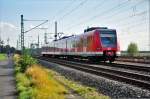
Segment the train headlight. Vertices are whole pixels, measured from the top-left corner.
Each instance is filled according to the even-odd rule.
[[[121,56],[121,52],[119,51],[117,51],[116,54],[117,56]]]

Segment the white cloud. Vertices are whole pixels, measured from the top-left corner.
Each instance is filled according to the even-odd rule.
[[[20,31],[18,27],[11,23],[5,22],[0,22],[0,36],[3,41],[4,39],[4,43],[7,44],[7,40],[9,37],[10,41],[9,43],[10,45],[15,47],[16,46],[16,42],[18,37],[18,34]]]
[[[19,28],[14,25],[10,23],[4,22],[0,22],[0,29],[6,28],[15,29],[17,30]]]

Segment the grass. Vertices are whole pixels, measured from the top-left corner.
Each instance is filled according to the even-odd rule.
[[[6,60],[6,54],[0,54],[0,61]]]
[[[49,71],[49,75],[54,77],[56,79],[64,84],[75,91],[77,93],[84,97],[86,99],[110,99],[110,97],[102,94],[97,91],[96,89],[91,87],[85,86],[81,84],[67,79],[63,76],[62,76],[58,73],[54,71],[50,70],[47,71]]]
[[[33,95],[34,99],[62,99],[66,98],[63,96],[68,92],[66,88],[59,83],[54,79],[53,78],[53,77],[48,75],[50,74],[42,67],[38,65],[35,65],[31,66],[31,67],[27,69],[26,74],[27,76],[31,78],[32,85],[34,86],[34,90],[36,90],[36,93]]]
[[[34,64],[37,62],[32,61],[31,57],[26,57],[26,59],[23,59],[25,58],[18,55],[14,55],[15,69],[17,85],[18,95],[19,93],[18,99],[65,99],[65,94],[68,93],[68,90],[55,79],[53,79],[53,77],[49,75],[49,73],[46,69],[41,66],[37,64]],[[23,70],[24,68],[25,72],[22,72],[22,68]],[[25,69],[24,66],[28,67]]]
[[[67,79],[63,76],[62,76],[58,73],[49,69],[47,69],[43,67],[38,64],[35,64],[35,62],[31,62],[31,58],[27,57],[27,61],[23,60],[26,62],[22,62],[23,57],[21,57],[18,55],[14,55],[15,69],[17,85],[18,95],[19,93],[18,99],[65,99],[65,94],[68,93],[68,88],[64,87],[64,85],[69,87],[69,88],[74,90],[74,91],[82,96],[86,99],[109,99],[109,97],[99,93],[95,88],[88,87]],[[24,66],[28,67],[25,70],[25,72],[22,72],[23,65]],[[27,64],[29,66],[26,66]]]
[[[19,95],[18,99],[65,99],[65,94],[69,92],[68,91],[64,86],[59,83],[54,79],[52,78],[54,77],[49,76],[49,73],[42,67],[38,65],[33,65],[27,69],[25,73],[22,73],[20,72],[16,74],[17,87],[18,93],[19,91]]]

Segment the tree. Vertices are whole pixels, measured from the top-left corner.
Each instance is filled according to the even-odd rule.
[[[4,42],[1,38],[0,36],[0,45],[3,45],[4,43]]]
[[[127,51],[130,56],[136,56],[138,52],[138,47],[136,43],[131,42],[128,46],[128,47]]]
[[[2,41],[0,37],[0,53],[2,52],[4,41],[3,43],[3,39]]]

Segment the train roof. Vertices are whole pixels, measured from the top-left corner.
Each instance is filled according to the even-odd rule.
[[[92,31],[98,29],[109,29],[106,27],[90,27],[92,28],[88,28],[83,31],[86,32]]]
[[[110,29],[106,27],[90,27],[92,28],[88,28],[84,30],[84,33],[87,32],[95,30],[105,30],[103,31],[108,30],[106,31],[111,30],[116,30],[114,29]]]
[[[73,35],[69,36],[64,36],[61,38],[56,40],[56,41],[68,38],[75,36],[76,35]]]
[[[95,30],[116,30],[114,29],[110,29],[106,27],[90,27],[92,28],[88,28],[84,30],[84,33],[87,32]],[[74,35],[70,35],[72,36],[63,36],[63,37],[56,40],[53,41],[57,41],[65,39],[76,36]]]

